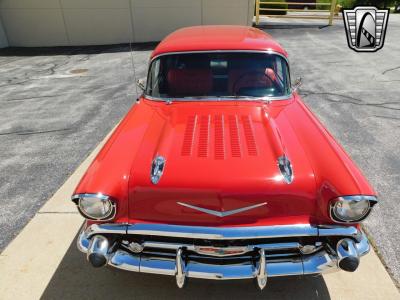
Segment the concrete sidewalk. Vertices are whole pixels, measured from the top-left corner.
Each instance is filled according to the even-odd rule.
[[[104,142],[104,140],[96,149],[36,215],[20,234],[4,251],[0,256],[0,299],[86,299],[171,299],[179,297],[193,299],[236,299],[240,298],[297,299],[400,299],[400,295],[382,264],[374,252],[363,258],[360,268],[354,273],[339,272],[323,276],[291,277],[270,279],[265,291],[259,292],[250,281],[213,281],[191,280],[186,289],[180,290],[176,287],[174,278],[170,277],[131,273],[110,268],[94,269],[86,261],[84,255],[76,249],[76,238],[83,221],[69,198],[80,178]]]

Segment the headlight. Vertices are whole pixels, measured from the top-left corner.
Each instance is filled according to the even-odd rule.
[[[337,222],[342,222],[346,223],[353,222],[358,222],[366,218],[370,212],[371,208],[377,203],[377,198],[374,196],[368,196],[358,195],[356,196],[347,196],[339,197],[331,201],[330,208],[330,215],[333,220]]]
[[[114,202],[108,196],[98,193],[100,194],[81,194],[75,195],[71,198],[77,205],[79,212],[86,218],[92,220],[109,220],[115,217],[116,210],[116,206]]]

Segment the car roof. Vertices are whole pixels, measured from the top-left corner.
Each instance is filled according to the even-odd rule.
[[[152,58],[162,54],[176,52],[199,51],[234,50],[273,51],[281,54],[287,58],[287,53],[280,44],[275,41],[270,35],[256,28],[247,26],[225,25],[214,25],[210,26],[196,26],[183,28],[176,31],[167,36],[156,48],[152,54]]]

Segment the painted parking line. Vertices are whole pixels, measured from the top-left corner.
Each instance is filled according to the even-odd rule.
[[[190,297],[201,298],[205,290],[208,298],[226,298],[230,295],[235,298],[267,298],[327,299],[400,299],[400,294],[379,259],[373,251],[363,258],[359,269],[354,273],[340,272],[329,274],[316,278],[293,278],[271,279],[271,285],[262,293],[255,292],[255,288],[247,282],[208,282],[200,281],[189,284],[186,290],[178,290],[173,281],[165,277],[133,274],[108,268],[97,270],[92,268],[84,261],[83,254],[77,252],[74,240],[84,220],[76,211],[74,204],[69,200],[74,188],[90,163],[107,139],[111,132],[97,147],[66,182],[42,208],[23,230],[8,246],[0,256],[0,299],[19,299],[60,298],[75,299],[79,297],[95,299],[104,298],[163,298]]]

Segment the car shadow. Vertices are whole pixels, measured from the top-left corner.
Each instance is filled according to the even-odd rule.
[[[177,289],[174,278],[169,276],[133,273],[108,267],[97,269],[90,266],[84,255],[77,250],[75,238],[48,284],[41,298],[46,299],[165,299],[175,299],[179,297],[185,299],[248,299],[330,299],[328,289],[322,276],[287,277],[269,279],[267,286],[264,291],[259,291],[252,280],[228,281],[219,281],[191,279],[184,289]]]

